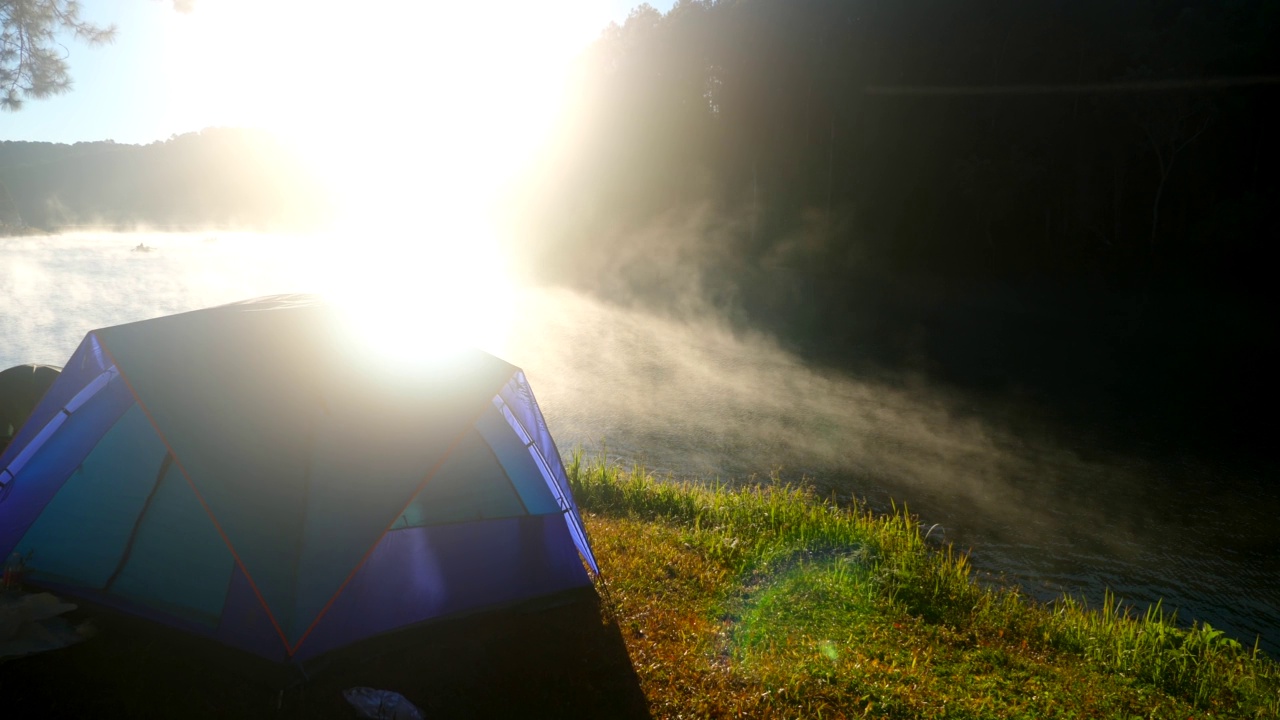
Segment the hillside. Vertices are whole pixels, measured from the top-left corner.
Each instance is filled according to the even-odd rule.
[[[141,226],[171,229],[217,227],[276,229],[313,226],[324,219],[326,189],[306,172],[302,161],[275,137],[260,131],[237,129],[208,129],[141,146],[106,141],[65,144],[38,142],[0,141],[0,228],[50,230],[89,225],[126,230]]]

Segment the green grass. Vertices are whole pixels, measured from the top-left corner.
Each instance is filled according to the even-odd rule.
[[[1103,607],[1092,608],[1069,598],[1044,606],[1009,588],[987,588],[972,581],[966,556],[931,546],[905,508],[887,516],[817,498],[810,490],[774,483],[734,488],[657,480],[643,471],[584,461],[580,452],[567,463],[569,476],[604,574],[598,583],[607,609],[619,627],[655,717],[1130,718],[1280,718],[1280,665],[1255,648],[1246,648],[1206,624],[1184,629],[1157,608],[1137,616],[1109,595]]]

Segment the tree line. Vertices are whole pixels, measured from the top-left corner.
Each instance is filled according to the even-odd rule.
[[[128,228],[138,225],[176,229],[188,227],[306,228],[322,224],[327,217],[326,189],[305,170],[304,162],[274,136],[263,131],[221,128],[179,135],[146,145],[129,145],[109,141],[68,143],[0,141],[0,227],[10,232],[56,229],[70,225]]]

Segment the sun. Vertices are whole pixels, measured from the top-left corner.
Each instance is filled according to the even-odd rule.
[[[332,189],[337,220],[333,230],[300,249],[323,293],[348,311],[358,340],[391,358],[421,358],[450,345],[469,344],[501,355],[511,315],[511,276],[497,236],[500,197],[547,136],[564,99],[569,62],[607,22],[602,3],[578,0],[546,3],[423,3],[378,1],[361,4],[291,0],[222,0],[197,4],[195,13],[169,17],[169,70],[172,113],[221,119],[217,124],[252,125],[274,130],[304,159],[308,171]]]
[[[322,250],[328,263],[319,273],[318,291],[342,310],[354,343],[389,364],[402,366],[438,360],[466,347],[475,347],[502,357],[508,352],[508,336],[516,317],[515,294],[504,261],[492,239],[470,227],[449,238],[423,238],[417,243],[348,242],[340,236],[331,237],[332,244]]]

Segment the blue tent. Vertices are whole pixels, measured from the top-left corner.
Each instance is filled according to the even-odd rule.
[[[302,662],[341,647],[434,619],[539,597],[591,583],[585,567],[597,569],[555,445],[522,370],[485,353],[470,351],[404,373],[380,368],[350,340],[335,309],[309,296],[275,296],[91,331],[0,458],[0,557],[31,553],[31,581],[41,587],[157,620],[281,663]]]

